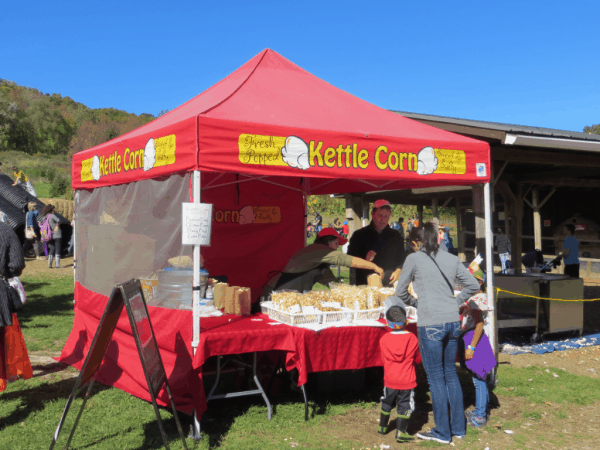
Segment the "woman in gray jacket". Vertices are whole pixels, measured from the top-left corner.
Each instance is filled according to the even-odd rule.
[[[49,219],[49,224],[52,231],[52,239],[48,243],[48,267],[52,268],[53,256],[55,261],[55,268],[63,268],[60,265],[60,257],[62,246],[62,235],[60,227],[60,220],[54,213],[55,206],[50,204],[45,206],[42,212],[43,217],[47,216]]]
[[[396,295],[408,305],[418,307],[417,327],[420,352],[430,387],[435,425],[430,431],[417,433],[418,438],[449,444],[454,436],[462,438],[466,432],[462,391],[455,367],[460,332],[459,307],[479,290],[479,284],[457,257],[449,253],[440,251],[435,228],[432,223],[427,223],[422,227],[412,229],[409,239],[416,251],[408,256],[404,264],[396,290]],[[455,297],[454,293],[455,280],[464,285],[464,289]],[[408,287],[412,281],[418,299],[409,294]],[[448,414],[448,405],[450,405],[450,418]]]

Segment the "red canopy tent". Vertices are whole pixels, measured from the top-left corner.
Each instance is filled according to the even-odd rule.
[[[488,144],[416,122],[363,101],[310,74],[268,48],[227,77],[183,105],[148,124],[111,141],[73,156],[73,186],[76,190],[76,247],[78,252],[75,294],[75,324],[60,359],[80,367],[113,284],[150,275],[165,266],[168,259],[181,253],[181,202],[191,201],[192,187],[191,172],[202,176],[201,201],[213,204],[212,245],[201,250],[211,274],[227,274],[231,285],[250,286],[255,300],[270,271],[281,269],[293,253],[304,245],[306,195],[342,193],[449,185],[469,185],[489,182],[490,156]],[[190,352],[191,316],[171,327],[172,316],[162,314],[163,308],[150,308],[155,329],[170,330],[157,337],[179,409],[189,410],[194,404],[189,362],[180,355]],[[148,399],[140,364],[134,362],[135,349],[129,336],[127,317],[122,317],[114,336],[115,348],[109,350],[98,380]]]

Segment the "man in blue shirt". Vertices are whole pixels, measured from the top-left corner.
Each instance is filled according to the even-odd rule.
[[[579,278],[579,270],[580,266],[579,261],[579,243],[574,235],[575,231],[575,226],[569,223],[565,225],[568,235],[563,243],[563,254],[565,267],[564,270],[564,274],[574,278]]]

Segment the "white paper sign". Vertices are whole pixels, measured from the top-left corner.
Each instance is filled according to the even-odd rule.
[[[182,245],[195,245],[210,246],[212,215],[212,204],[194,203],[182,203]]]

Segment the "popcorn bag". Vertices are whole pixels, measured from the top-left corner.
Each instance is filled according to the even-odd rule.
[[[236,286],[227,286],[225,290],[224,305],[224,314],[236,314],[235,305],[236,293],[239,288]]]
[[[242,287],[237,291],[238,297],[238,302],[240,314],[238,315],[246,316],[250,315],[251,307],[251,289],[246,287]],[[236,315],[237,313],[237,307],[236,309]]]
[[[228,283],[219,283],[221,282],[213,284],[213,296],[214,304],[215,308],[220,309],[224,309],[225,305],[226,288],[228,287]]]
[[[376,273],[374,273],[367,276],[367,280],[368,286],[375,287],[379,288],[383,286],[381,276]]]

